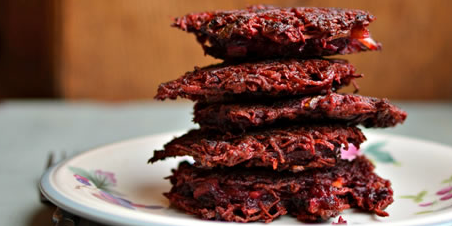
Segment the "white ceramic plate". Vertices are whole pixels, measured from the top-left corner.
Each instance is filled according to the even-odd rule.
[[[244,225],[238,224],[201,220],[169,207],[169,203],[162,194],[170,189],[169,181],[162,179],[170,174],[170,169],[175,168],[182,158],[170,159],[151,165],[145,164],[155,149],[159,149],[174,136],[182,134],[180,131],[175,133],[154,135],[138,139],[118,143],[91,150],[78,155],[51,168],[41,179],[41,190],[48,199],[62,208],[83,217],[103,223],[114,225],[199,225]],[[355,224],[378,225],[452,225],[452,148],[431,142],[398,136],[372,133],[366,132],[368,140],[362,146],[362,150],[376,165],[376,172],[384,178],[390,179],[393,184],[395,202],[386,209],[390,216],[385,218],[352,210],[346,211],[340,215],[351,225]],[[290,216],[284,216],[267,225],[298,225],[303,224]],[[330,226],[337,218],[324,224]]]

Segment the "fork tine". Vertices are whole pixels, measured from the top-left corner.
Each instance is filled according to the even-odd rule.
[[[48,156],[47,161],[45,168],[46,170],[50,168],[53,164],[54,166],[55,160],[54,153],[52,152],[50,152]],[[38,197],[40,197],[40,201],[43,203],[49,203],[49,201],[41,192],[40,190],[39,192],[40,196]]]
[[[51,151],[48,157],[48,159],[46,165],[46,169],[50,168],[54,163],[54,153],[52,152]]]

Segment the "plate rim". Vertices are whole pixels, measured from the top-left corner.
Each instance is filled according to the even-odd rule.
[[[66,197],[53,187],[51,180],[52,176],[63,166],[68,162],[72,160],[97,151],[127,144],[132,143],[142,142],[149,139],[154,139],[160,136],[164,137],[171,136],[176,136],[187,131],[187,129],[183,130],[176,130],[168,132],[151,134],[123,140],[102,145],[81,152],[50,167],[42,176],[40,180],[39,187],[40,191],[48,200],[64,210],[84,218],[101,223],[106,223],[112,225],[126,225],[147,226],[151,224],[157,226],[170,226],[175,224],[156,221],[149,221],[116,215],[106,211],[76,202]],[[400,220],[392,222],[377,222],[365,225],[372,226],[385,226],[408,225],[407,224],[415,226],[419,225],[430,226],[450,226],[452,223],[452,216],[451,212],[444,212],[433,216],[423,218],[441,218],[435,221],[421,223],[416,223],[411,220]],[[441,146],[444,148],[452,149],[452,146],[435,141],[419,138],[396,134],[390,134],[376,131],[366,130],[366,133],[379,136],[390,137],[396,139],[413,140],[431,145]],[[212,221],[206,220],[203,222],[198,219],[183,219],[189,223],[196,223],[200,225],[215,224],[230,224],[231,222]],[[302,222],[296,225],[319,225],[317,224],[308,224]],[[416,220],[421,220],[417,218]]]

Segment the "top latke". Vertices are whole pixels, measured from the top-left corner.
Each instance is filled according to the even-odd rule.
[[[296,57],[306,57],[353,53],[360,51],[380,49],[380,45],[371,39],[367,27],[375,18],[366,11],[334,8],[301,7],[291,8],[279,8],[271,6],[253,6],[243,10],[217,11],[190,14],[175,19],[173,26],[195,34],[198,41],[203,46],[205,53],[221,59],[242,58],[263,58],[287,56]]]
[[[233,100],[255,99],[261,97],[278,97],[299,95],[320,94],[324,94],[334,90],[350,83],[355,78],[362,76],[355,74],[355,68],[345,60],[334,60],[312,59],[307,60],[295,59],[287,59],[285,60],[270,60],[238,64],[223,64],[202,68],[197,68],[192,72],[188,72],[183,76],[176,80],[161,84],[158,89],[158,92],[155,98],[161,100],[168,99],[175,99],[178,97],[187,98],[194,101],[209,102],[221,102]]]

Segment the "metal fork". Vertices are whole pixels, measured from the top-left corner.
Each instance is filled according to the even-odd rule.
[[[80,223],[80,218],[56,206],[56,208],[52,216],[52,220],[55,226],[76,226]],[[46,170],[58,162],[59,161],[55,161],[55,156],[53,152],[51,152],[48,157],[48,159],[46,165]],[[40,191],[40,199],[42,203],[47,203],[53,205]],[[61,157],[60,161],[66,159],[66,152],[62,151],[64,152],[61,152]]]

